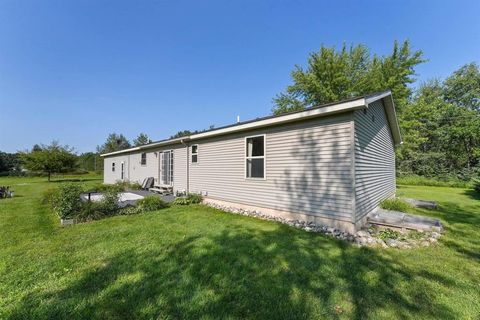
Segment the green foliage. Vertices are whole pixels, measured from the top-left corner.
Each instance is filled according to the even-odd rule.
[[[181,197],[177,197],[173,202],[174,205],[184,205],[197,204],[202,202],[203,198],[201,195],[192,193],[191,194]]]
[[[44,173],[48,175],[48,180],[50,181],[52,173],[71,172],[77,168],[77,158],[72,148],[66,146],[62,146],[54,140],[49,146],[43,145],[29,152],[20,153],[21,160],[25,168],[32,171]]]
[[[59,189],[57,188],[47,188],[49,189],[45,189],[42,194],[42,203],[45,204],[46,204],[53,208],[53,206],[56,198],[57,199],[59,195]]]
[[[138,200],[136,204],[138,208],[141,212],[146,212],[159,210],[168,207],[168,204],[159,197],[155,196],[147,196],[142,199]]]
[[[285,91],[273,99],[275,106],[272,110],[274,114],[280,114],[291,111],[301,110],[308,107],[346,99],[365,94],[391,89],[397,106],[401,109],[407,104],[411,94],[411,90],[408,85],[414,82],[415,67],[423,62],[421,50],[412,52],[408,41],[404,41],[400,47],[395,40],[392,53],[387,56],[379,57],[375,55],[370,55],[368,48],[362,44],[348,49],[344,45],[340,51],[322,46],[318,52],[311,53],[308,60],[308,67],[304,69],[297,65],[292,73],[293,84],[287,87]]]
[[[442,178],[430,178],[422,176],[414,175],[407,175],[403,176],[400,176],[396,178],[397,185],[407,185],[426,186],[449,187],[463,188],[467,188],[471,187],[472,183],[468,181],[461,180],[455,177],[451,177],[445,176]]]
[[[405,212],[409,212],[412,208],[412,206],[408,203],[397,198],[393,198],[395,199],[387,199],[383,200],[380,204],[381,209],[396,211]]]
[[[133,141],[134,146],[140,146],[148,144],[152,142],[149,138],[145,133],[140,133]]]
[[[463,66],[452,74],[451,76],[447,78],[444,84],[445,88],[444,90],[445,100],[455,105],[460,106],[468,110],[480,112],[480,73],[479,66],[474,62],[472,62]]]
[[[103,159],[104,158],[100,157],[100,154],[92,152],[85,152],[87,153],[83,153],[78,156],[78,165],[80,169],[91,172],[101,172],[103,169]]]
[[[390,229],[385,229],[378,232],[378,238],[383,239],[381,240],[392,239],[398,239],[400,235],[401,234],[397,231]]]
[[[109,134],[106,141],[103,145],[99,146],[97,146],[97,152],[101,154],[117,151],[130,148],[132,146],[131,145],[127,138],[122,134],[110,133],[112,134]]]
[[[8,172],[12,173],[15,172],[20,172],[20,161],[18,153],[9,153],[1,152],[0,150],[0,171],[1,173]]]
[[[60,218],[64,219],[69,218],[73,218],[81,212],[82,208],[82,201],[80,197],[83,190],[81,186],[77,184],[71,183],[66,183],[68,184],[63,184],[58,188],[58,192],[53,191],[47,192],[47,197],[50,192],[51,198],[43,198],[47,201],[52,204],[53,210],[57,213]]]
[[[104,184],[100,183],[94,186],[93,190],[100,192],[111,190],[116,190],[114,191],[120,192],[128,190],[139,190],[141,189],[141,185],[139,183],[135,182],[130,182],[126,181],[120,182],[120,181],[113,184]]]
[[[476,192],[480,193],[480,178],[478,178],[474,180],[473,183],[473,187]]]

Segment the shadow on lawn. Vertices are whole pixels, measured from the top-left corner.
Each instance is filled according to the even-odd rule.
[[[88,272],[80,279],[61,290],[48,292],[32,293],[17,305],[11,318],[118,318],[228,318],[334,318],[344,317],[362,319],[371,316],[374,311],[385,309],[395,317],[401,318],[414,315],[419,318],[454,318],[448,306],[441,304],[431,292],[428,280],[437,281],[445,286],[453,285],[449,280],[436,273],[412,270],[385,254],[369,249],[360,249],[319,235],[300,232],[282,225],[271,232],[233,227],[212,237],[188,237],[164,250],[138,252],[128,251],[115,255],[98,268]]]

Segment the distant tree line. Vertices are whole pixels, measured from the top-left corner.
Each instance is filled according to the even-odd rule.
[[[461,67],[444,80],[434,79],[421,84],[414,90],[411,85],[415,83],[415,67],[425,61],[421,50],[412,51],[408,40],[400,45],[395,41],[391,54],[384,56],[371,55],[367,47],[363,45],[353,46],[348,49],[345,45],[339,50],[322,46],[319,51],[310,54],[306,68],[296,66],[291,75],[293,83],[273,99],[273,114],[280,114],[366,94],[391,89],[394,98],[404,143],[397,148],[397,173],[402,174],[414,174],[430,177],[470,179],[480,175],[480,75],[479,66],[472,62]]]

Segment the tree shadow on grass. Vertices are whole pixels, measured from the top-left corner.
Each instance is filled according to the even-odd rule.
[[[428,281],[433,279],[445,286],[453,284],[440,274],[413,270],[388,255],[372,249],[359,248],[316,234],[301,232],[281,225],[269,232],[233,226],[229,229],[212,236],[191,236],[165,247],[147,251],[125,251],[112,256],[102,266],[84,273],[81,278],[57,290],[33,292],[20,301],[9,318],[67,318],[71,319],[140,318],[259,318],[293,319],[300,318],[350,318],[361,319],[373,317],[382,310],[391,317],[403,318],[414,316],[420,318],[454,318],[451,309],[429,294]]]

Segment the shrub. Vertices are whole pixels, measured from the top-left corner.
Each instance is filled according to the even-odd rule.
[[[154,211],[162,209],[168,207],[168,204],[159,197],[155,196],[148,196],[144,198],[137,201],[137,207],[140,212],[143,212]]]
[[[476,178],[478,179],[475,179],[473,183],[473,187],[476,192],[480,193],[480,178]]]
[[[44,191],[42,195],[42,203],[45,204],[46,204],[53,208],[54,202],[55,204],[55,200],[59,195],[59,189],[57,188],[49,188]]]
[[[141,189],[141,185],[139,183],[133,182],[133,183],[125,181],[126,182],[117,182],[114,184],[97,184],[95,187],[91,188],[99,192],[101,192],[110,190],[114,190],[118,192],[122,192],[130,189],[131,190],[137,190]]]
[[[137,206],[130,206],[130,205],[120,209],[118,213],[120,215],[132,215],[142,213],[142,209]]]
[[[203,201],[203,197],[202,196],[198,194],[191,193],[189,194],[188,194],[187,198],[190,202],[192,204],[197,204],[202,202]]]
[[[382,230],[378,233],[378,237],[383,240],[388,239],[397,239],[400,235],[400,233],[391,229],[384,229],[386,230]]]
[[[72,218],[79,214],[82,209],[82,201],[80,196],[83,191],[79,185],[73,184],[62,184],[58,190],[58,195],[54,196],[53,207],[54,211],[63,219],[68,218]],[[51,193],[54,194],[54,192]]]
[[[190,202],[186,196],[181,196],[183,197],[179,197],[175,198],[175,199],[172,203],[175,205],[189,205],[190,203]]]
[[[471,186],[471,182],[462,180],[455,177],[431,178],[415,175],[406,175],[404,176],[400,176],[396,178],[396,183],[399,185],[406,185],[427,186],[446,187],[467,188]]]
[[[202,202],[203,198],[201,195],[192,193],[186,196],[178,197],[173,201],[173,204],[178,205],[184,205],[197,204]]]
[[[101,201],[95,203],[96,209],[97,211],[101,212],[104,216],[108,216],[115,215],[117,212],[119,208],[118,204],[119,196],[117,191],[115,190],[108,190],[103,193],[103,197]]]
[[[410,204],[397,198],[393,198],[395,199],[389,199],[383,200],[380,204],[381,209],[396,211],[404,212],[408,212],[412,207]]]

